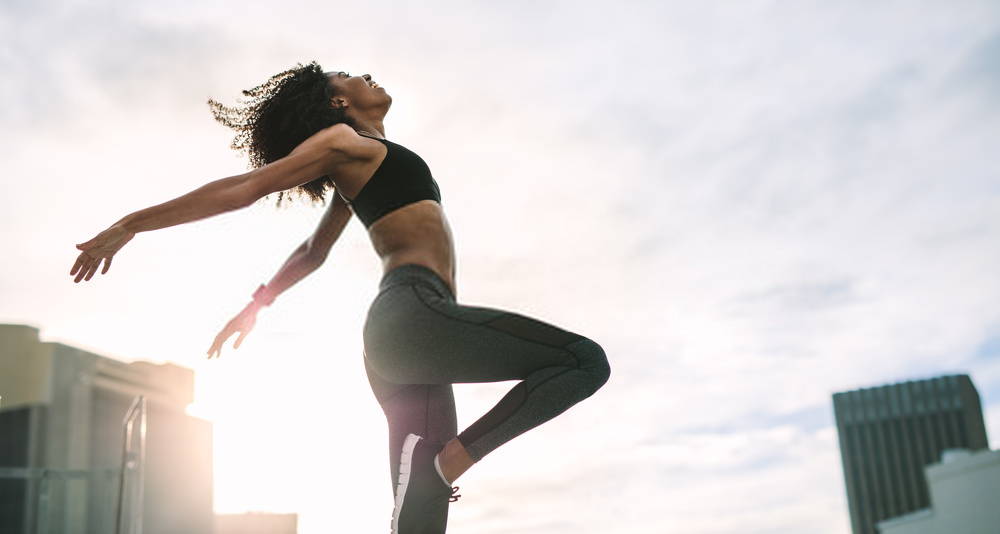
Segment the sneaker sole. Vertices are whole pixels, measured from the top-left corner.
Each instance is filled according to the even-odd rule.
[[[391,534],[398,534],[398,524],[402,505],[409,483],[411,468],[413,451],[417,443],[422,437],[412,433],[407,436],[402,447],[399,476],[396,490],[396,494],[392,519],[391,524]]]

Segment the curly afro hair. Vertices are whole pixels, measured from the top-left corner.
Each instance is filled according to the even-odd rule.
[[[227,107],[210,98],[208,103],[216,120],[237,132],[230,148],[248,154],[251,168],[258,168],[286,156],[300,143],[320,130],[338,123],[346,123],[354,127],[344,111],[331,107],[330,102],[335,94],[322,67],[312,60],[307,66],[299,63],[294,67],[274,75],[264,83],[242,93],[248,100],[236,99],[241,106]],[[325,192],[335,187],[329,176],[323,176],[286,191],[278,192],[276,205],[280,206],[283,199],[294,193],[298,196],[306,196],[314,203],[325,203]]]

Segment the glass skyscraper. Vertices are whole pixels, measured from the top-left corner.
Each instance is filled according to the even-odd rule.
[[[942,450],[953,448],[976,450],[989,448],[978,392],[967,375],[949,375],[930,379],[912,381],[835,393],[833,400],[853,534],[878,534],[876,523],[881,520],[897,516],[930,506],[927,483],[924,477],[924,466],[941,461]]]

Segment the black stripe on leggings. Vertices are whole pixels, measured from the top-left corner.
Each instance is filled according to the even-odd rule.
[[[465,447],[475,442],[482,437],[505,422],[520,410],[530,393],[547,382],[567,372],[575,370],[567,367],[546,378],[529,390],[525,380],[515,385],[497,404],[493,409],[471,425],[458,436],[460,443]]]
[[[583,336],[513,313],[509,313],[483,324],[494,329],[505,332],[526,340],[559,348],[564,348],[571,343],[583,338]]]

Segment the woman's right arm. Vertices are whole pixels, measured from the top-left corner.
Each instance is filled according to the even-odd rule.
[[[280,294],[317,269],[325,262],[333,245],[339,238],[352,215],[351,210],[338,194],[334,194],[334,198],[324,214],[312,235],[301,244],[289,257],[277,272],[265,286],[260,299],[268,305]]]
[[[257,313],[261,307],[270,305],[277,296],[317,269],[326,259],[332,246],[337,240],[343,231],[352,214],[346,203],[336,193],[333,200],[313,234],[295,249],[271,280],[255,292],[253,299],[244,309],[228,322],[215,338],[208,352],[208,358],[220,356],[224,343],[235,333],[240,333],[232,348],[237,349],[255,324]]]

